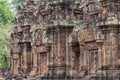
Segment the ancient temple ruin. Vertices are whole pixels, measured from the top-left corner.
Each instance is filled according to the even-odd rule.
[[[11,72],[12,76],[7,77],[10,78],[18,78],[18,77],[34,80],[120,80],[120,23],[120,0],[24,0],[22,4],[18,9],[18,13],[14,21],[13,33],[11,33],[11,38],[10,42],[12,61]]]

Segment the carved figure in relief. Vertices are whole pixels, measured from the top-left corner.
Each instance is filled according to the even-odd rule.
[[[26,40],[27,39],[26,35],[26,31],[24,29],[23,34],[23,40]]]
[[[35,37],[36,45],[38,45],[42,44],[42,31],[39,29],[35,31]]]
[[[114,60],[115,55],[117,52],[118,45],[116,40],[117,35],[112,35],[112,37],[110,40],[110,32],[109,27],[113,27],[115,26],[110,26],[106,24],[108,19],[110,19],[116,17],[116,13],[117,13],[120,20],[119,12],[120,11],[115,9],[117,5],[119,5],[120,4],[115,1],[119,1],[118,0],[111,2],[113,1],[107,0],[70,0],[72,1],[66,0],[59,0],[55,1],[51,0],[24,0],[23,5],[24,3],[23,9],[18,10],[18,17],[14,19],[16,20],[13,22],[18,24],[18,25],[13,32],[14,36],[10,38],[14,39],[18,38],[19,40],[11,42],[11,52],[14,60],[13,65],[14,67],[12,71],[17,74],[19,78],[19,74],[28,74],[26,77],[35,78],[46,78],[51,80],[55,78],[58,78],[62,80],[61,78],[65,77],[65,80],[69,80],[71,78],[77,80],[81,80],[77,77],[83,78],[81,77],[86,78],[94,76],[90,73],[95,73],[98,68],[102,66],[100,65],[105,65],[109,62],[109,64],[114,64]],[[18,67],[19,66],[24,69],[23,70],[22,72],[19,72]],[[27,25],[31,25],[30,29],[26,29]],[[31,38],[31,39],[34,39],[34,43],[32,43],[32,40],[26,41]],[[33,75],[29,75],[30,70]],[[98,77],[97,74],[95,74],[95,78]],[[19,43],[20,45],[20,53],[19,50]],[[52,75],[50,75],[46,73],[50,73]],[[109,47],[112,43],[112,48],[111,46]],[[48,2],[47,4],[45,3]],[[119,27],[114,27],[117,28]],[[106,38],[104,37],[107,36]],[[111,49],[113,50],[108,50]],[[93,53],[92,55],[90,54]],[[108,54],[111,53],[110,55]],[[69,73],[71,74],[66,74]]]

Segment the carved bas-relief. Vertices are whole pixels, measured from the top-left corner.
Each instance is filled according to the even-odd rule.
[[[20,80],[24,79],[31,80],[119,80],[120,78],[119,74],[120,74],[120,37],[120,13],[119,15],[120,9],[120,0],[23,0],[23,2],[19,8],[18,7],[18,12],[15,18],[14,22],[13,31],[11,34],[10,48],[10,52],[12,57],[11,66],[11,75],[9,78],[10,80],[14,78],[16,80]]]

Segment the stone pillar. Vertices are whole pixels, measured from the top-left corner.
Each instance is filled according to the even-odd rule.
[[[71,67],[72,69],[71,64],[72,60],[71,62],[72,56],[72,44],[70,40],[71,36],[70,38],[69,36],[72,30],[68,29],[66,31],[66,73],[69,74],[70,73],[71,75]],[[71,38],[71,40],[72,40],[72,39]]]
[[[18,74],[19,61],[19,55],[20,51],[19,50],[18,44],[14,39],[13,42],[11,45],[11,54],[13,59],[12,62],[13,60],[12,65],[12,70],[13,74]]]
[[[69,72],[72,76],[72,67],[73,63],[72,58],[72,52],[73,54],[72,49],[72,44],[73,43],[69,42],[68,47],[68,64],[69,68],[66,69],[68,69],[67,73],[69,74]]]
[[[46,48],[47,46],[47,66],[48,66],[50,62],[50,58],[51,48],[51,44],[47,44]]]
[[[24,43],[23,52],[23,69],[24,73],[27,73],[27,52],[26,51],[27,45],[26,44],[28,43]]]
[[[89,50],[83,46],[82,47],[82,48],[84,52],[83,53],[83,57],[82,55],[83,59],[83,65],[88,66],[88,57],[90,54],[89,55]]]
[[[54,29],[47,29],[49,30],[45,30],[47,31],[47,35],[48,35],[51,41],[51,43],[47,43],[45,44],[47,49],[47,69],[45,73],[51,75],[53,75],[54,71],[54,64],[55,66],[54,59],[54,42],[53,44],[54,40],[54,36],[55,38],[54,33]],[[49,77],[48,75],[47,77]]]
[[[54,30],[52,30],[54,29],[50,30],[50,36],[53,43],[52,42],[51,48],[51,50],[50,61],[52,65],[54,61],[53,59],[54,49]]]
[[[13,55],[13,74],[18,74],[18,70],[19,62],[19,57],[18,53],[14,54]]]
[[[42,57],[41,59],[41,54],[37,52],[36,51],[37,55],[37,66],[38,70],[37,73],[41,75],[42,73],[41,67],[42,68],[41,66],[42,65],[41,62]],[[38,48],[38,47],[37,46],[37,48]]]
[[[69,28],[66,26],[67,27],[63,26],[59,26],[54,29],[52,30],[54,31],[52,35],[53,35],[53,47],[52,51],[53,49],[52,54],[55,58],[56,59],[52,60],[56,62],[54,63],[56,67],[55,70],[56,71],[58,75],[62,75],[62,74],[66,73],[66,71],[67,67],[66,67],[68,63],[70,66],[70,62],[68,60],[69,56],[68,58],[69,54],[68,56],[69,52],[68,54],[69,50],[68,52],[68,38],[71,31],[70,32],[71,28]]]
[[[85,66],[87,71],[88,71],[88,75],[90,71],[90,63],[91,65],[90,60],[90,54],[89,49],[84,49],[85,47],[84,45],[83,48],[85,51],[83,54],[85,59],[84,60],[83,64],[85,64],[82,66]]]
[[[119,34],[118,33],[119,29],[117,28],[112,28],[112,30],[110,32],[111,44],[112,44],[111,47],[111,55],[110,53],[111,56],[113,68],[115,65],[115,61],[117,58],[118,51],[118,47],[119,43],[118,45],[119,41],[119,38],[118,40]],[[113,27],[114,27],[114,26],[113,25]]]
[[[33,58],[32,62],[33,60],[32,70],[30,74],[31,75],[37,74],[37,60],[38,56],[36,50],[36,46],[33,46],[32,49],[32,60]]]
[[[48,71],[50,70],[51,70],[49,66],[50,66],[51,62],[50,60],[51,56],[50,58],[51,54],[50,55],[51,51],[52,43],[47,43],[46,45],[45,43],[47,50],[47,67],[46,65],[47,69],[46,71],[48,72],[45,73],[50,73],[50,74],[52,73]]]
[[[99,64],[98,62],[98,68],[99,68],[103,65],[102,61],[103,63],[103,58],[102,49],[102,45],[100,44],[98,44],[98,57],[99,55],[98,60]]]
[[[99,68],[103,65],[104,61],[104,56],[102,50],[103,52],[103,43],[104,39],[97,39],[96,42],[98,45],[98,57],[99,55],[98,60],[99,64],[98,62],[98,68]]]
[[[67,48],[71,46],[72,45],[68,45],[68,39],[70,32],[69,33],[66,31],[70,31],[66,29],[68,28],[64,26],[60,26],[56,27],[54,28],[54,27],[49,30],[47,30],[49,34],[48,34],[52,42],[51,46],[51,50],[49,52],[49,49],[47,54],[48,58],[47,56],[47,62],[49,67],[48,68],[48,72],[53,74],[52,75],[52,76],[56,76],[54,75],[55,73],[58,77],[62,76],[65,77],[66,72],[67,74],[66,70],[67,68],[66,69],[66,64],[72,65],[69,63],[73,61],[68,61],[71,60],[72,55],[69,55],[69,51],[70,53],[72,52],[68,50],[72,50],[72,46],[71,49],[69,49]],[[71,70],[70,68],[69,70]],[[71,57],[68,57],[69,56]]]
[[[37,57],[36,48],[37,47],[33,46],[33,52],[32,50],[33,58],[33,68],[37,69]]]
[[[65,29],[61,28],[61,30],[59,27],[58,32],[58,48],[56,49],[58,49],[57,53],[58,51],[57,59],[58,57],[57,64],[57,74],[59,75],[63,75],[65,72],[65,68],[66,64],[65,66],[66,58],[66,29],[64,28]]]
[[[116,58],[117,60],[118,48],[118,44],[119,46],[118,41],[119,43],[118,39],[119,33],[118,35],[119,28],[118,30],[117,26],[110,26],[106,29],[105,29],[104,33],[105,31],[105,37],[104,46],[103,50],[104,49],[103,51],[105,51],[105,54],[106,64],[110,66],[109,67],[113,68],[115,63]]]

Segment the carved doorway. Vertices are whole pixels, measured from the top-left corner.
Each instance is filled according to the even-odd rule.
[[[74,66],[76,71],[79,72],[80,68],[79,70],[80,63],[79,58],[80,60],[80,50],[79,43],[75,43],[73,46],[73,51],[75,52],[74,55]]]
[[[27,53],[26,58],[27,62],[26,60],[27,69],[27,73],[29,73],[31,71],[32,67],[31,64],[32,66],[31,57],[31,44],[28,42],[26,46],[27,47],[26,50]]]
[[[47,62],[47,53],[46,52],[40,53],[39,57],[40,55],[40,74],[44,74],[45,70],[46,70]]]

